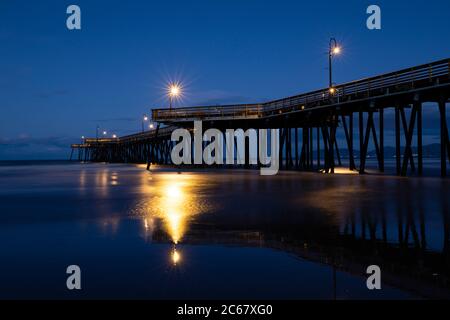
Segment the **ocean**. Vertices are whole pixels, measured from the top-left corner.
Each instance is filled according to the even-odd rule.
[[[449,181],[435,176],[404,178],[396,176],[340,174],[331,175],[309,172],[281,172],[275,176],[260,176],[258,170],[230,169],[180,169],[155,165],[148,172],[143,165],[79,163],[59,161],[0,162],[0,299],[7,299],[265,299],[413,299],[450,297],[450,194]],[[69,265],[79,266],[81,273],[81,290],[68,290],[66,284]],[[369,276],[366,268],[376,264],[381,270],[381,290],[369,290],[366,283]]]

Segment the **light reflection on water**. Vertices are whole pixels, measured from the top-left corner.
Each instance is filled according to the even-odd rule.
[[[281,293],[277,290],[282,286],[286,297],[330,296],[317,288],[318,284],[311,282],[315,275],[325,273],[323,291],[334,286],[326,280],[330,271],[322,266],[340,270],[339,283],[347,291],[360,281],[354,277],[364,275],[364,265],[375,262],[391,270],[390,276],[402,279],[401,289],[409,291],[415,288],[417,281],[426,279],[427,289],[446,288],[450,263],[449,200],[449,181],[434,178],[410,179],[391,177],[330,175],[285,172],[273,177],[260,177],[256,171],[220,170],[182,172],[154,167],[151,173],[136,167],[109,165],[86,165],[57,170],[50,168],[19,170],[0,180],[0,228],[9,232],[0,233],[0,249],[10,255],[9,263],[24,260],[28,266],[38,262],[26,259],[36,253],[64,258],[67,253],[82,248],[78,258],[97,269],[108,258],[120,266],[121,260],[132,261],[121,267],[125,270],[124,283],[133,282],[135,287],[141,289],[141,275],[150,284],[169,285],[173,279],[160,280],[169,273],[185,275],[170,287],[168,297],[177,296],[181,283],[190,283],[184,276],[192,276],[200,298],[206,292],[220,296],[227,290],[244,293],[247,286],[254,288],[253,294],[267,292],[267,298]],[[223,283],[212,291],[207,281],[216,281],[217,273],[224,277]],[[267,272],[263,282],[268,284],[259,288],[258,272]],[[25,233],[34,242],[22,244],[19,240]],[[434,295],[446,297],[448,292],[433,291]],[[134,273],[133,268],[141,267],[143,275]],[[54,223],[65,223],[67,228],[55,227]],[[46,226],[45,233],[38,232],[39,226]],[[299,275],[297,268],[305,272],[304,278]],[[65,232],[71,233],[70,241],[66,239]],[[247,251],[242,256],[236,248]],[[69,245],[58,248],[58,242]],[[165,261],[162,268],[156,261]],[[166,264],[177,267],[168,270]],[[397,292],[390,297],[403,296]],[[289,272],[282,268],[289,265]],[[163,293],[153,294],[159,298]]]
[[[175,174],[158,174],[158,179],[149,178],[146,174],[142,174],[140,189],[141,198],[131,210],[131,214],[142,219],[144,227],[146,231],[153,230],[158,221],[162,221],[165,231],[170,237],[173,244],[178,244],[187,230],[189,222],[193,220],[195,216],[205,212],[211,209],[206,200],[199,197],[197,193],[201,187],[205,182],[205,177],[189,174]]]

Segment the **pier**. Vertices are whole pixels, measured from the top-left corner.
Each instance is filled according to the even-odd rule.
[[[215,128],[222,130],[240,128],[245,129],[280,129],[280,169],[291,170],[320,171],[330,173],[335,173],[335,166],[343,166],[342,146],[338,146],[336,138],[337,130],[343,130],[345,137],[345,148],[348,155],[348,169],[365,174],[370,140],[375,148],[378,169],[382,174],[385,170],[384,148],[385,114],[386,109],[394,110],[396,163],[396,175],[405,176],[411,173],[422,175],[424,170],[423,159],[423,124],[422,115],[424,107],[435,108],[439,111],[439,122],[434,125],[440,128],[440,170],[442,178],[447,176],[447,160],[450,164],[450,143],[446,118],[446,106],[450,98],[450,58],[342,84],[285,98],[262,103],[215,106],[205,106],[178,108],[152,109],[152,118],[157,124],[155,129],[144,132],[112,139],[98,138],[85,138],[81,144],[72,144],[71,160],[77,151],[79,161],[131,163],[147,163],[147,169],[151,163],[164,164],[171,164],[171,150],[175,143],[171,139],[171,132],[177,128],[193,129],[194,121],[202,121],[204,130]],[[417,142],[417,157],[413,153],[413,141]],[[246,162],[249,166],[247,142]],[[355,141],[359,152],[357,160]]]

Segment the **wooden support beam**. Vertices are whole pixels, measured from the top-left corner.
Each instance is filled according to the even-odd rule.
[[[365,172],[365,166],[367,154],[368,145],[369,141],[371,126],[373,123],[373,112],[369,110],[368,114],[368,118],[367,122],[365,135],[363,136],[364,138],[362,146],[360,153],[361,162],[360,165],[360,171],[359,169],[360,174],[364,174]]]
[[[447,155],[446,154],[448,146],[448,132],[446,122],[446,105],[445,100],[441,99],[439,102],[440,122],[440,138],[441,152],[440,150],[441,156],[441,177],[445,177],[447,173],[447,158],[446,160]],[[450,160],[450,156],[449,154],[449,158]]]
[[[364,162],[363,158],[365,157],[363,153],[364,145],[364,128],[363,119],[364,121],[363,112],[361,111],[359,111],[359,119],[358,123],[359,127],[359,131],[360,153],[360,166],[359,173],[362,174],[364,173]]]
[[[324,172],[328,173],[329,172],[330,164],[329,152],[328,141],[328,128],[325,124],[322,128],[322,135],[324,146]]]
[[[320,160],[321,156],[320,145],[320,130],[318,126],[316,131],[317,137],[317,169],[320,169]]]
[[[418,164],[418,175],[422,175],[423,173],[423,157],[422,136],[422,105],[419,101],[414,103],[414,108],[416,109],[417,115],[417,144]]]
[[[373,114],[372,112],[372,117],[370,117],[370,124],[367,125],[370,125],[373,139],[376,153],[377,157],[378,165],[380,172],[382,168],[382,164],[381,151],[378,142],[378,140],[375,125],[373,118]]]
[[[334,149],[336,137],[336,125],[334,121],[335,119],[333,114],[333,120],[330,128],[329,143],[330,149],[329,147],[330,166],[331,171],[329,172],[334,173],[335,169],[334,152]]]
[[[288,141],[289,153],[288,161],[289,163],[289,168],[292,168],[293,166],[292,146],[292,128],[287,128],[288,132],[288,136],[289,142]]]
[[[306,163],[305,158],[306,160],[306,151],[307,141],[305,128],[303,126],[302,131],[302,145],[300,157],[300,167],[304,170],[306,166],[305,163]]]
[[[310,141],[309,136],[309,128],[305,128],[305,135],[306,133],[305,142],[306,142],[305,149],[306,153],[305,154],[305,167],[307,170],[311,169],[309,167],[309,155],[310,151],[309,142]]]
[[[313,168],[313,135],[313,129],[311,126],[309,129],[309,139],[310,137],[309,144],[310,149],[309,156],[310,154],[309,167],[311,171]]]
[[[328,157],[328,165],[329,173],[334,173],[333,163],[334,155],[334,143],[332,140],[332,129],[331,127],[327,127],[326,130],[326,135],[328,151],[327,153]]]
[[[406,160],[410,162],[411,169],[414,173],[415,169],[415,165],[412,152],[411,153],[407,152],[408,146],[408,140],[409,132],[411,128],[411,119],[412,115],[414,112],[415,108],[412,108],[410,118],[410,125],[408,126],[405,113],[404,108],[400,108],[400,112],[403,128],[403,130],[405,138],[406,143],[404,153],[404,157],[407,156]],[[412,129],[414,126],[415,121],[414,123],[413,121]],[[410,143],[409,147],[412,144]],[[405,161],[405,157],[403,160]]]
[[[282,127],[280,130],[281,134],[280,135],[280,140],[279,157],[279,169],[281,170],[283,166],[283,148],[285,141],[285,131]]]
[[[346,119],[344,115],[341,116],[347,145],[349,157],[349,169],[351,170],[355,169],[354,155],[353,148],[353,136],[352,132],[353,122],[353,116],[351,113],[349,120],[349,126],[350,128],[347,127],[347,124]],[[351,130],[348,129],[352,128],[351,129]]]
[[[299,165],[299,160],[298,155],[299,157],[298,150],[298,128],[293,129],[295,130],[295,138],[294,136],[295,144],[295,168],[298,169]]]
[[[405,176],[407,172],[408,160],[410,158],[411,168],[414,172],[415,171],[413,158],[412,145],[412,140],[414,129],[415,122],[417,113],[417,110],[414,106],[411,111],[409,126],[404,127],[404,129],[406,136],[406,143],[403,160],[402,171],[400,175]],[[406,123],[405,115],[403,110],[402,117],[404,119],[404,123]]]
[[[380,145],[380,157],[379,168],[381,172],[384,172],[385,168],[385,167],[384,161],[385,163],[384,155],[384,110],[385,109],[381,108],[379,110],[379,131],[380,141],[379,139]]]
[[[396,106],[395,109],[395,130],[396,150],[396,171],[397,175],[401,175],[401,157],[400,150],[401,146],[400,131],[400,108],[402,107]]]

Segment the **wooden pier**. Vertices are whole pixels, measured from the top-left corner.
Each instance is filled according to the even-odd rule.
[[[395,124],[396,174],[403,176],[413,173],[423,175],[423,124],[422,115],[424,106],[438,110],[439,115],[440,145],[441,176],[447,176],[447,161],[450,161],[450,145],[446,115],[446,106],[450,98],[450,58],[438,61],[339,85],[333,87],[263,103],[219,106],[207,106],[180,108],[152,109],[152,120],[158,123],[156,129],[138,134],[111,139],[85,139],[82,144],[72,144],[72,149],[78,151],[78,160],[83,161],[156,163],[171,164],[170,153],[174,143],[170,139],[172,130],[180,127],[192,129],[195,121],[202,121],[203,129],[216,128],[221,130],[241,128],[245,129],[280,128],[280,156],[282,169],[291,170],[319,170],[333,174],[336,166],[342,164],[341,152],[336,139],[337,130],[344,130],[349,170],[356,170],[361,174],[365,174],[370,140],[374,145],[379,172],[385,172],[384,150],[385,112],[388,108],[395,111]],[[359,160],[355,154],[355,136],[358,144]],[[413,153],[413,144],[414,140],[417,148],[417,157]]]

